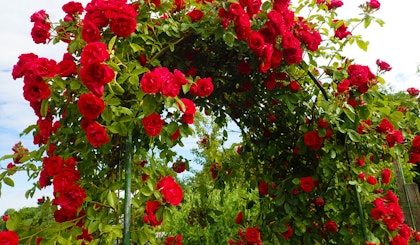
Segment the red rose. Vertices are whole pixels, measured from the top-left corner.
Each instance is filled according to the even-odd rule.
[[[390,182],[391,176],[391,172],[389,168],[384,168],[386,169],[383,169],[381,174],[382,180],[381,180],[383,184],[389,184]]]
[[[84,23],[83,24],[81,33],[82,39],[88,43],[95,42],[97,42],[102,38],[101,33],[98,27],[91,21],[86,20],[82,22]]]
[[[386,140],[388,144],[388,145],[391,149],[396,143],[401,144],[404,140],[402,133],[400,130],[395,130],[390,133],[390,134],[386,136]]]
[[[347,71],[349,75],[349,79],[351,83],[352,86],[357,86],[359,87],[363,85],[366,85],[369,80],[371,80],[375,79],[375,75],[371,72],[368,66],[358,65],[350,65],[347,70]]]
[[[257,56],[261,56],[263,52],[263,50],[265,43],[264,38],[259,32],[255,31],[251,31],[251,32],[248,38],[248,44],[250,49],[254,51]]]
[[[283,37],[282,41],[283,49],[284,60],[289,64],[296,64],[300,63],[303,59],[303,52],[300,46],[301,45],[298,39],[291,33],[286,33]]]
[[[174,0],[173,4],[175,7],[174,12],[177,12],[181,10],[181,9],[185,9],[185,7],[186,5],[184,0]]]
[[[264,196],[268,194],[268,183],[267,183],[263,181],[261,181],[258,186],[259,191],[260,195]]]
[[[235,32],[237,36],[238,40],[243,40],[247,39],[251,31],[250,21],[248,15],[244,14],[242,14],[236,19],[234,24],[235,26]]]
[[[328,10],[334,9],[339,7],[343,6],[343,2],[340,0],[331,0],[331,2],[327,4]]]
[[[83,49],[81,55],[80,62],[82,65],[86,65],[94,63],[99,63],[103,62],[108,59],[109,59],[110,55],[108,51],[107,46],[105,43],[99,42],[91,42],[86,45]]]
[[[322,145],[322,138],[320,138],[318,134],[318,130],[313,130],[315,131],[310,131],[305,133],[304,136],[304,144],[309,147],[310,147],[315,151],[320,149]]]
[[[210,95],[213,91],[214,90],[214,86],[211,78],[201,78],[197,80],[196,83],[192,84],[190,88],[190,92],[193,96],[194,95],[201,97],[206,97]]]
[[[160,114],[154,113],[151,114],[147,116],[142,119],[142,123],[146,132],[146,134],[152,137],[154,137],[160,134],[161,131],[164,123],[164,120],[162,120]]]
[[[394,127],[392,123],[386,118],[383,118],[379,126],[376,129],[377,132],[382,133],[390,134],[391,133],[394,131]]]
[[[74,183],[79,180],[80,176],[79,172],[75,169],[64,169],[66,170],[60,172],[54,176],[53,180],[54,192],[61,192],[65,190],[68,186],[72,186],[76,184]]]
[[[44,11],[46,10],[40,10],[40,11],[33,13],[30,18],[30,21],[35,23],[36,22],[40,22],[42,23],[46,21],[49,17],[49,15]]]
[[[271,68],[275,69],[276,68],[281,64],[283,57],[283,55],[281,51],[276,48],[273,48],[273,51],[271,59]]]
[[[86,194],[84,189],[78,186],[74,185],[70,186],[65,186],[65,187],[59,194],[58,192],[58,197],[53,200],[53,204],[60,205],[62,208],[67,209],[79,208],[83,203],[85,198],[86,198]]]
[[[373,176],[368,176],[367,181],[368,183],[372,185],[376,185],[377,183],[377,179]]]
[[[229,6],[229,14],[230,14],[237,17],[242,15],[245,14],[246,14],[245,11],[241,5],[236,3],[231,3]]]
[[[264,84],[267,90],[272,90],[277,87],[276,77],[275,73],[271,73],[264,81]]]
[[[235,223],[237,224],[241,224],[243,219],[243,213],[241,210],[237,215],[235,219]]]
[[[51,78],[55,76],[57,72],[57,63],[55,60],[44,58],[39,58],[32,61],[34,62],[31,67],[31,69],[35,75],[45,78]]]
[[[287,240],[291,240],[290,239],[293,234],[293,230],[289,224],[287,223],[286,222],[287,229],[288,230],[282,233],[282,234],[285,239],[285,240],[289,241]]]
[[[9,245],[18,245],[19,241],[19,237],[18,236],[15,232],[11,231],[1,231],[0,234],[0,244]]]
[[[171,135],[171,139],[174,141],[178,139],[180,135],[180,130],[178,127],[177,130]]]
[[[40,77],[38,81],[28,81],[24,83],[23,90],[23,95],[26,100],[30,102],[34,102],[41,101],[50,97],[51,93],[48,84],[43,81]]]
[[[177,78],[166,68],[162,67],[164,68],[155,68],[153,71],[161,82],[161,86],[160,91],[161,92],[163,96],[171,97],[172,98],[176,97],[179,93],[181,88],[181,84],[179,83]]]
[[[94,94],[100,98],[103,94],[103,85],[107,84],[113,80],[115,76],[115,71],[105,64],[95,63],[91,63],[87,65],[82,65],[80,69],[80,77],[84,85]]]
[[[99,98],[92,94],[82,94],[79,99],[78,102],[78,106],[79,110],[84,117],[91,119],[96,119],[103,111],[105,107],[104,101],[100,98]]]
[[[173,73],[177,81],[180,85],[184,85],[188,84],[188,80],[186,79],[184,74],[180,71],[176,69],[175,69]]]
[[[246,229],[245,237],[247,242],[250,243],[256,243],[260,241],[260,233],[257,228],[254,228],[250,227]]]
[[[319,197],[319,199],[318,197],[315,201],[315,204],[319,207],[320,207],[324,206],[325,202],[324,199]]]
[[[150,72],[145,73],[140,81],[140,85],[143,92],[147,94],[153,94],[158,93],[161,89],[162,83],[161,85],[161,80],[156,73]]]
[[[300,89],[301,88],[299,83],[296,81],[294,80],[289,83],[289,88],[290,88],[292,92],[298,92]]]
[[[31,31],[31,36],[33,40],[36,44],[38,44],[43,43],[41,44],[46,44],[50,37],[51,36],[49,31],[51,27],[51,24],[48,22],[35,22],[33,27]]]
[[[6,214],[2,216],[2,220],[5,222],[7,222],[9,218],[9,215]]]
[[[87,126],[86,131],[86,135],[87,139],[93,147],[100,147],[100,146],[109,142],[109,138],[107,133],[104,127],[98,123],[94,121]]]
[[[162,193],[164,200],[171,204],[175,206],[178,206],[182,200],[183,196],[183,192],[182,189],[175,181],[171,176],[167,176],[158,181],[156,189],[158,190]]]
[[[334,37],[335,37],[341,40],[352,34],[347,28],[349,28],[343,23],[339,26],[336,25],[335,29],[336,28]],[[333,20],[334,23],[340,22],[337,20]]]
[[[18,61],[13,67],[12,76],[15,81],[17,78],[21,78],[32,65],[35,60],[39,58],[38,57],[36,54],[30,53],[26,53],[28,54],[22,54],[18,57]]]
[[[176,236],[167,237],[165,241],[165,244],[163,245],[182,245],[182,235],[180,234]]]
[[[412,87],[407,89],[408,94],[414,97],[419,95],[420,91]]]
[[[163,221],[163,217],[161,220],[157,220],[156,213],[159,208],[162,205],[157,201],[148,201],[147,203],[146,201],[146,206],[145,210],[146,216],[142,219],[147,223],[148,223],[152,226],[156,226],[160,225]]]
[[[77,209],[73,207],[69,207],[63,208],[55,210],[53,215],[56,222],[61,223],[75,219],[77,214]]]
[[[181,161],[176,161],[178,162],[174,162],[172,166],[172,169],[177,173],[181,173],[185,171],[186,169],[186,163]]]
[[[370,0],[370,2],[368,2],[368,5],[371,7],[369,8],[375,9],[379,9],[380,7],[380,2],[376,0]]]
[[[378,59],[377,58],[376,63],[380,70],[385,71],[391,71],[392,68],[391,67],[387,62],[382,61]]]
[[[328,221],[325,225],[325,230],[328,232],[334,233],[337,232],[337,224],[333,221]]]
[[[193,101],[189,99],[185,98],[181,98],[180,101],[181,99],[182,104],[178,103],[178,106],[181,111],[185,114],[190,115],[194,115],[196,112],[196,107]]]
[[[68,77],[77,74],[77,68],[76,64],[73,59],[72,55],[68,53],[65,53],[63,56],[63,60],[58,63],[57,66],[57,72],[59,76],[64,77]]]
[[[83,13],[84,9],[81,3],[72,1],[71,1],[61,7],[63,8],[62,9],[65,13],[70,15],[81,14]]]
[[[181,121],[186,124],[193,124],[194,122],[194,115],[188,114],[183,114],[181,117]]]
[[[339,93],[343,93],[347,91],[350,85],[350,80],[346,79],[342,80],[338,85],[337,83],[337,90]]]
[[[187,13],[187,14],[191,19],[192,22],[198,21],[202,19],[204,15],[204,14],[201,10],[197,10],[195,9]]]
[[[111,31],[116,35],[119,36],[123,37],[127,37],[136,30],[137,23],[135,18],[128,16],[124,14],[121,14],[111,19],[110,26]]]
[[[311,176],[307,176],[309,177],[302,177],[300,180],[300,186],[303,191],[307,193],[311,192],[313,189],[315,184],[314,181]]]

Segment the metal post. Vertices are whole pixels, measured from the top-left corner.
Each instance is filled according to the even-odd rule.
[[[123,245],[130,245],[131,236],[130,232],[131,218],[131,193],[132,171],[132,154],[131,156],[132,148],[132,134],[131,130],[129,130],[125,144],[124,154],[125,158],[125,186],[124,209],[124,238],[123,236],[124,241]]]

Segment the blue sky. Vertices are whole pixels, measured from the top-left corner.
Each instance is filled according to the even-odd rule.
[[[19,138],[19,133],[27,126],[36,122],[36,118],[28,104],[22,97],[22,80],[14,81],[11,76],[11,70],[20,54],[32,52],[42,56],[60,60],[65,47],[50,45],[35,45],[30,36],[32,25],[29,20],[31,14],[44,8],[53,20],[57,20],[64,15],[60,7],[69,1],[63,0],[20,0],[18,1],[9,1],[7,5],[3,4],[0,10],[0,29],[2,33],[0,37],[0,145],[0,155],[11,153],[11,148],[17,141],[22,141],[27,148],[34,149],[31,137]],[[420,20],[418,12],[420,8],[420,0],[406,0],[403,4],[397,1],[381,0],[381,9],[376,16],[383,19],[386,23],[384,27],[380,28],[376,25],[366,31],[360,28],[354,34],[361,34],[371,43],[367,53],[354,48],[347,49],[346,53],[349,58],[355,58],[357,63],[370,66],[372,70],[376,70],[375,65],[376,58],[388,62],[394,69],[386,74],[385,79],[396,90],[404,90],[409,87],[420,89],[420,79],[416,74],[417,67],[420,63],[420,35],[416,27]],[[26,175],[18,175],[14,177],[16,188],[3,187],[0,199],[0,215],[8,208],[17,208],[36,205],[36,200],[26,200],[24,196],[25,191],[32,186],[27,181]],[[362,4],[364,0],[342,0],[344,5],[338,12],[342,18],[350,17],[356,10],[357,5]],[[51,190],[47,189],[36,196],[51,195]],[[3,160],[0,164],[4,169],[8,162]],[[88,1],[80,1],[85,5]],[[196,143],[192,139],[191,144]]]

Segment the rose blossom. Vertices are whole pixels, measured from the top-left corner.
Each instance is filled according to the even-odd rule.
[[[368,183],[372,185],[376,185],[377,183],[377,179],[373,176],[368,176],[367,181]]]
[[[61,7],[63,8],[62,9],[65,13],[70,15],[81,14],[83,13],[84,9],[81,3],[72,1],[71,1]]]
[[[370,0],[370,2],[368,2],[368,5],[373,9],[379,9],[380,7],[380,2],[377,0]]]
[[[189,92],[193,95],[195,95],[201,97],[206,97],[210,95],[213,91],[214,90],[214,86],[211,78],[199,78],[195,83],[191,85],[190,90]]]
[[[328,232],[334,233],[337,232],[337,224],[333,221],[328,221],[325,225],[325,230]]]
[[[201,10],[197,10],[195,9],[187,13],[187,14],[191,19],[192,22],[198,21],[202,19],[204,15],[204,14]]]
[[[260,233],[257,228],[249,227],[246,230],[245,235],[246,241],[249,243],[256,243],[260,241]]]
[[[235,219],[235,223],[237,224],[241,224],[243,219],[243,213],[241,210],[237,215]]]
[[[0,234],[0,244],[9,245],[18,245],[19,241],[19,238],[17,234],[13,231],[1,231]]]
[[[315,184],[314,181],[311,176],[307,176],[309,177],[302,177],[300,180],[300,186],[303,191],[307,193],[311,192],[313,189]]]
[[[31,53],[26,53],[28,54],[21,54],[18,58],[18,62],[13,66],[12,75],[12,76],[15,81],[18,77],[19,78],[23,77],[27,70],[30,69],[33,63],[39,57],[35,54]]]
[[[110,55],[108,51],[107,46],[105,43],[99,42],[91,42],[86,45],[83,49],[81,55],[80,62],[82,65],[86,65],[94,63],[99,63],[103,62],[108,59],[109,59]]]
[[[88,43],[95,42],[97,42],[102,38],[101,33],[98,27],[91,21],[87,20],[83,21],[83,22],[81,34],[82,39]]]
[[[86,136],[91,145],[95,147],[99,147],[103,144],[105,144],[109,142],[109,138],[107,133],[104,127],[98,123],[94,121],[87,126],[86,131]]]
[[[335,33],[334,37],[336,37],[341,40],[352,34],[350,31],[348,31],[347,27],[343,22],[340,26],[336,27]],[[334,23],[336,23],[339,21],[337,20],[333,20]]]
[[[152,137],[154,137],[160,134],[161,131],[164,123],[164,120],[162,120],[160,114],[154,113],[151,114],[147,116],[142,119],[142,123],[144,127],[146,134]]]
[[[177,173],[181,173],[185,171],[186,169],[186,163],[182,161],[176,161],[178,162],[174,162],[172,165],[172,169]]]
[[[136,19],[133,17],[128,16],[123,13],[122,13],[117,16],[111,19],[110,26],[111,31],[116,35],[119,36],[123,37],[127,37],[136,30],[137,24]]]
[[[51,35],[49,31],[51,27],[51,24],[48,22],[35,22],[33,27],[31,31],[31,36],[33,40],[36,44],[46,44],[48,40],[49,40]]]
[[[90,94],[82,94],[79,99],[78,102],[78,107],[81,114],[87,118],[92,119],[96,119],[103,111],[105,107],[104,102],[101,98],[99,98],[94,95],[89,93]]]
[[[175,206],[178,206],[182,200],[183,196],[183,191],[182,189],[175,181],[171,176],[167,176],[161,179],[160,179],[158,183],[157,184],[156,189],[160,191],[162,194],[165,201]]]
[[[408,93],[410,95],[414,97],[419,95],[420,91],[418,89],[411,87],[406,90]]]
[[[259,191],[260,195],[264,196],[268,194],[268,183],[267,183],[263,181],[261,181],[258,186]]]
[[[386,62],[382,61],[378,59],[377,58],[376,63],[380,70],[385,71],[391,71],[392,67]]]

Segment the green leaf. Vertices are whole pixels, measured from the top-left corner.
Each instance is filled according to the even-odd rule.
[[[233,47],[234,43],[234,42],[236,38],[235,34],[231,33],[233,32],[227,31],[223,34],[223,39],[225,42],[227,46],[232,47]]]
[[[364,41],[360,39],[359,38],[356,42],[359,48],[366,52],[368,48],[369,42],[370,41]]]
[[[41,114],[41,116],[46,117],[46,116],[48,112],[49,105],[48,100],[42,100],[40,112]]]
[[[139,45],[135,43],[130,43],[130,47],[132,48],[133,52],[144,51],[144,48]]]
[[[16,230],[19,226],[21,219],[20,215],[17,213],[13,213],[13,215],[11,215],[6,223],[6,227],[7,229],[12,231]]]
[[[11,178],[7,177],[4,177],[3,182],[4,180],[4,183],[12,187],[14,187],[14,182]]]
[[[108,44],[108,51],[110,54],[113,49],[115,42],[117,38],[116,34],[115,36],[113,36],[110,40]]]
[[[116,204],[118,201],[117,197],[115,193],[111,191],[108,191],[107,198],[108,204],[115,210],[116,208]]]
[[[142,102],[142,108],[145,115],[148,115],[155,111],[156,105],[156,101],[154,96],[150,95],[145,95]]]
[[[355,131],[351,129],[349,129],[348,128],[347,133],[350,139],[354,142],[360,142],[361,138],[360,134],[359,134]]]

